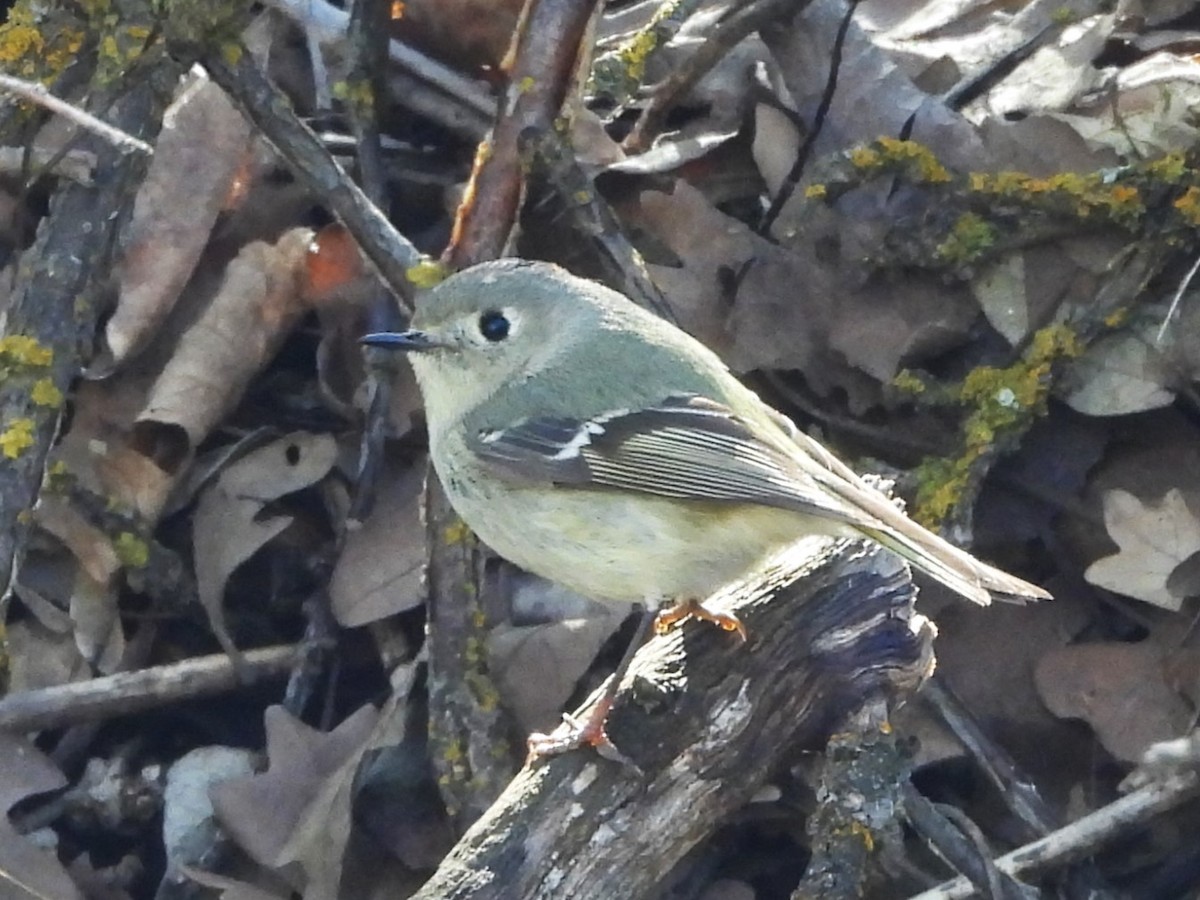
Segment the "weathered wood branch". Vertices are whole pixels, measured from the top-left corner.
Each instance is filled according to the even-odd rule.
[[[603,759],[586,750],[526,765],[488,812],[472,827],[419,894],[420,900],[568,898],[646,898],[680,858],[751,798],[777,767],[800,751],[822,748],[831,731],[868,699],[912,692],[931,671],[933,626],[911,608],[915,595],[904,564],[878,547],[811,538],[788,550],[752,581],[729,588],[711,601],[718,608],[735,610],[750,630],[747,644],[704,623],[692,623],[651,641],[638,657],[609,718],[609,736],[637,768]]]

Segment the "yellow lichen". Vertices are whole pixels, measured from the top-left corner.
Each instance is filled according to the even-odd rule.
[[[879,153],[867,147],[857,147],[849,152],[849,158],[852,164],[858,168],[863,169],[873,169],[879,166],[881,162],[881,157]]]
[[[446,278],[450,272],[446,266],[439,261],[427,258],[408,268],[405,274],[410,283],[419,288],[431,288]]]
[[[804,195],[807,199],[818,200],[824,200],[827,195],[827,187],[823,184],[813,184],[806,187],[804,191]]]
[[[1174,201],[1173,206],[1190,226],[1200,226],[1200,188],[1194,186],[1189,188],[1184,194]]]
[[[36,381],[31,390],[31,399],[36,405],[45,407],[56,408],[62,405],[64,398],[62,393],[50,378],[41,378]]]
[[[17,334],[0,337],[0,365],[18,365],[32,367],[45,367],[50,365],[53,360],[53,351],[30,336]]]
[[[935,250],[937,258],[954,265],[961,265],[975,260],[995,243],[995,229],[976,213],[965,213],[956,220],[949,235]]]
[[[1029,347],[1020,360],[1005,368],[983,366],[970,372],[959,388],[959,400],[971,409],[962,425],[963,451],[957,458],[933,458],[925,460],[917,469],[918,485],[914,517],[928,527],[937,527],[963,499],[975,476],[975,466],[999,441],[1019,432],[1034,418],[1044,414],[1051,384],[1052,366],[1060,360],[1077,357],[1084,348],[1075,331],[1062,323],[1041,329],[1033,335]]]
[[[877,142],[886,159],[910,164],[914,167],[918,180],[931,183],[942,183],[951,181],[951,175],[929,148],[915,141],[890,138],[880,138]]]
[[[446,544],[450,546],[462,543],[470,538],[471,532],[470,528],[460,519],[456,519],[447,525],[443,532],[443,539]]]
[[[27,449],[33,445],[34,421],[29,418],[19,418],[10,423],[0,434],[0,452],[9,459],[17,459]]]
[[[926,385],[925,381],[908,369],[902,369],[893,377],[892,382],[893,386],[904,392],[915,394],[923,393],[926,389]]]
[[[369,79],[355,79],[335,82],[332,90],[333,96],[346,104],[354,115],[363,120],[374,116],[375,102],[375,92]]]
[[[146,566],[150,558],[149,546],[145,540],[130,532],[120,532],[112,542],[113,549],[122,565],[128,568],[142,568]]]
[[[1175,184],[1182,180],[1189,170],[1184,155],[1179,152],[1171,152],[1147,164],[1145,168],[1147,174],[1154,179],[1169,184]]]

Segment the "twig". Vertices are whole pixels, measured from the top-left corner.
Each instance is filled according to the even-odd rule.
[[[23,80],[0,72],[0,89],[45,108],[72,121],[104,139],[125,152],[137,152],[153,155],[153,147],[148,143],[104,122],[98,118],[52,94],[44,85]]]
[[[409,108],[451,129],[474,139],[482,137],[496,113],[496,101],[481,85],[418,51],[393,39],[388,44],[389,59],[408,73],[418,85],[417,89],[398,92],[396,97]],[[350,15],[324,0],[268,0],[268,5],[277,9],[326,42],[345,40]]]
[[[798,754],[825,745],[831,731],[869,699],[908,694],[927,674],[932,662],[932,627],[911,609],[914,593],[902,562],[877,546],[811,537],[783,553],[755,575],[706,602],[714,608],[735,611],[750,632],[745,644],[704,623],[691,623],[653,640],[641,650],[608,719],[608,735],[637,768],[605,760],[583,749],[524,768],[488,813],[472,827],[417,896],[423,900],[524,900],[535,898],[629,900],[651,896],[676,863],[759,790],[766,779]],[[855,836],[861,846],[878,810],[860,809],[857,820],[870,820]]]
[[[1016,877],[1023,877],[1063,865],[1094,852],[1105,843],[1117,837],[1129,827],[1141,824],[1157,814],[1185,802],[1200,791],[1200,775],[1193,772],[1167,778],[1158,783],[1146,786],[1083,817],[1066,827],[997,859],[995,865],[1001,872]],[[957,900],[971,896],[975,888],[966,877],[959,877],[915,896],[909,900]]]
[[[311,130],[296,115],[289,101],[279,92],[258,67],[251,54],[244,49],[239,53],[205,51],[201,61],[210,76],[236,103],[277,149],[295,174],[317,196],[323,198],[351,233],[399,301],[411,311],[411,289],[405,273],[422,259],[415,247],[403,237],[346,173]]]
[[[849,0],[830,52],[830,64],[825,86],[811,125],[792,165],[756,229],[760,235],[768,235],[787,201],[792,197],[823,128],[836,91],[846,37],[859,0]]]
[[[82,149],[97,154],[94,188],[65,182],[51,199],[49,216],[38,226],[36,242],[19,259],[20,280],[7,305],[3,327],[6,335],[26,338],[31,355],[28,371],[0,379],[0,419],[8,429],[19,425],[19,431],[8,436],[21,448],[0,459],[0,596],[8,593],[28,528],[27,510],[33,507],[49,449],[58,431],[61,406],[34,403],[32,389],[35,380],[46,378],[65,396],[84,364],[104,305],[97,295],[101,278],[110,271],[114,250],[148,160],[144,155],[127,153],[88,133],[81,136]],[[143,75],[117,106],[113,119],[127,130],[156,129],[162,114],[161,78],[173,82],[178,73],[170,63]],[[95,104],[107,103],[99,91],[91,96]]]
[[[1157,333],[1155,341],[1156,345],[1161,345],[1169,324],[1174,317],[1184,294],[1200,268],[1200,254],[1196,259],[1174,293],[1167,313]]]
[[[957,696],[935,675],[919,695],[935,709],[945,723],[971,754],[1010,811],[1025,825],[1027,837],[1043,836],[1059,826],[1059,822],[1030,779],[1024,776],[1010,756],[986,735]]]
[[[358,89],[350,91],[351,96],[372,98],[370,103],[357,102],[348,104],[356,140],[359,178],[365,195],[380,209],[387,210],[386,182],[383,164],[379,115],[385,89],[384,74],[387,39],[387,17],[390,7],[388,0],[355,0],[352,7],[348,35],[352,55],[347,80]],[[369,516],[377,493],[376,487],[383,465],[384,447],[395,380],[395,360],[386,358],[394,355],[369,350],[366,354],[369,396],[350,508],[346,516],[347,523],[362,522]],[[399,311],[384,290],[374,292],[367,310],[367,330],[371,332],[396,331],[400,324]]]
[[[224,653],[188,659],[179,663],[155,667],[47,688],[11,694],[0,699],[0,727],[17,732],[41,730],[139,712],[180,700],[232,690],[244,683],[231,659]],[[244,652],[244,673],[250,680],[284,675],[306,651],[303,646],[287,645]]]
[[[562,208],[562,216],[594,248],[604,282],[673,324],[679,324],[671,308],[651,278],[641,255],[629,240],[611,207],[596,189],[593,181],[578,163],[571,148],[563,136],[553,129],[537,131],[531,129],[520,135],[521,154],[532,174],[541,176],[541,180],[554,194]]]
[[[813,0],[759,0],[736,11],[719,23],[695,51],[654,88],[650,98],[623,144],[624,149],[631,154],[647,149],[661,130],[669,112],[690,89],[740,41],[778,16],[785,14],[797,14]]]
[[[520,135],[530,128],[545,130],[552,127],[567,97],[586,28],[598,0],[531,0],[526,8],[513,53],[513,60],[501,114],[489,139],[480,146],[464,202],[459,207],[451,243],[443,258],[454,269],[501,256],[516,220],[524,185],[519,149]]]
[[[959,825],[951,820],[952,813],[944,806],[934,804],[923,795],[909,781],[902,789],[905,816],[918,835],[926,841],[954,868],[965,875],[975,886],[987,888],[993,900],[1005,900],[1012,896],[1020,896],[1021,884],[997,871],[977,828],[964,814]]]

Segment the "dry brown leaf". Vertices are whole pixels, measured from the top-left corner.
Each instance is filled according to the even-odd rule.
[[[366,705],[340,724],[333,732],[321,733],[296,720],[280,707],[270,707],[264,716],[269,764],[267,772],[245,778],[235,778],[215,786],[212,792],[213,808],[222,826],[254,860],[273,869],[280,869],[295,859],[288,851],[297,830],[314,827],[305,823],[314,819],[326,828],[325,843],[332,857],[307,859],[298,867],[281,872],[295,887],[331,882],[336,886],[340,872],[340,855],[348,835],[349,820],[334,821],[327,807],[329,785],[343,782],[348,764],[356,767],[379,714],[375,708]],[[306,891],[306,900],[319,900],[318,895]]]
[[[117,587],[113,581],[99,582],[92,579],[86,572],[79,571],[71,596],[70,611],[75,627],[74,631],[76,643],[83,657],[104,674],[111,674],[117,671],[124,655],[125,641],[118,604]]]
[[[289,516],[259,518],[267,503],[316,483],[330,471],[336,459],[336,443],[331,436],[297,432],[254,451],[230,465],[210,488],[201,494],[194,517],[193,540],[198,595],[215,633],[225,650],[236,658],[236,649],[225,625],[223,603],[225,586],[232,572],[293,521]]]
[[[921,596],[925,612],[937,620],[939,634],[937,643],[938,673],[986,728],[1011,751],[1039,782],[1059,783],[1068,781],[1060,769],[1062,757],[1071,758],[1074,743],[1079,740],[1076,729],[1067,728],[1042,708],[1034,681],[1035,666],[1046,653],[1064,646],[1088,626],[1094,615],[1094,605],[1074,594],[1057,590],[1054,603],[1034,606],[995,605],[984,612],[965,606],[943,592],[937,594],[946,604],[940,608],[929,605],[932,599],[923,588]],[[1047,742],[1062,748],[1061,757],[1044,753]]]
[[[77,565],[70,590],[69,605],[76,643],[82,656],[104,673],[111,673],[116,670],[124,652],[124,638],[118,606],[117,587],[122,565],[109,535],[89,522],[61,496],[44,493],[35,510],[35,519],[40,527],[60,540],[73,556],[71,560],[62,560],[63,565]]]
[[[1190,510],[1181,491],[1172,488],[1157,504],[1145,502],[1125,490],[1110,490],[1104,496],[1104,515],[1106,528],[1111,538],[1120,548],[1119,552],[1091,563],[1084,577],[1092,584],[1177,612],[1185,596],[1169,579],[1184,561],[1200,550],[1200,518]]]
[[[1056,115],[1073,128],[1093,146],[1109,148],[1121,154],[1129,154],[1132,149],[1141,156],[1150,157],[1194,146],[1200,133],[1196,126],[1195,111],[1200,104],[1200,63],[1189,53],[1160,52],[1152,54],[1117,71],[1111,89],[1100,98],[1092,98],[1092,102]]]
[[[1065,109],[1101,85],[1106,77],[1104,71],[1091,64],[1100,54],[1113,30],[1116,16],[1100,15],[1067,25],[1054,43],[1041,47],[1028,59],[1018,65],[1008,76],[969,108],[977,115],[999,119],[1014,113],[1030,113]]]
[[[23,619],[6,624],[6,641],[9,664],[9,689],[12,693],[62,685],[92,677],[91,669],[81,655],[71,632],[58,632],[50,630],[35,620]]]
[[[67,547],[87,575],[96,582],[107,583],[121,570],[121,563],[107,534],[90,522],[62,496],[44,491],[34,512],[35,521],[44,530],[55,537]]]
[[[402,10],[391,21],[392,36],[410,43],[454,66],[467,69],[484,68],[497,69],[509,47],[523,4],[522,0],[407,0],[396,8]]]
[[[122,260],[118,266],[119,290],[117,305],[105,329],[105,339],[114,364],[120,362],[144,346],[173,307],[203,251],[235,177],[251,151],[251,126],[220,89],[201,70],[194,70],[165,115],[151,164],[137,197]]]
[[[381,711],[366,705],[329,733],[319,733],[296,720],[280,707],[269,707],[265,716],[269,765],[267,773],[217,784],[212,793],[214,809],[221,824],[255,860],[279,872],[295,886],[304,888],[305,900],[336,900],[343,877],[343,863],[351,828],[351,803],[364,753],[399,744],[404,738],[405,706],[415,682],[417,667],[412,664],[392,674],[393,694]]]
[[[385,471],[372,513],[360,528],[349,533],[332,575],[329,589],[333,615],[342,627],[356,627],[417,606],[424,602],[425,531],[421,516],[425,462],[419,460],[401,472]]]
[[[1164,407],[1172,403],[1175,397],[1173,385],[1180,375],[1165,353],[1167,348],[1156,345],[1156,333],[1166,314],[1165,307],[1157,306],[1145,311],[1136,322],[1119,332],[1105,336],[1090,344],[1082,355],[1069,366],[1057,388],[1066,403],[1083,414],[1098,416],[1122,415]],[[1173,329],[1172,336],[1180,333]]]
[[[9,821],[8,812],[17,802],[33,795],[59,789],[66,785],[66,779],[53,763],[26,739],[0,731],[0,758],[4,761],[0,768],[0,896],[16,898],[52,898],[56,900],[85,900],[53,851],[37,846],[24,836],[17,833]]]
[[[282,886],[276,891],[267,890],[255,885],[233,878],[185,866],[181,870],[182,874],[198,884],[220,891],[220,900],[288,900],[294,893],[289,889]]]
[[[1136,762],[1151,745],[1183,734],[1190,720],[1189,707],[1167,684],[1164,678],[1166,652],[1157,642],[1149,640],[1137,644],[1105,643],[1075,645],[1052,650],[1039,661],[1036,672],[1038,691],[1049,710],[1061,718],[1080,718],[1088,723],[1106,749],[1121,761]]]
[[[560,723],[564,706],[576,689],[579,680],[591,665],[600,649],[622,623],[624,616],[620,610],[587,619],[575,619],[527,627],[500,626],[491,632],[487,640],[489,668],[495,675],[506,707],[513,713],[523,733],[548,732]]]
[[[971,282],[971,290],[989,322],[1010,344],[1015,346],[1029,333],[1029,306],[1025,290],[1025,256],[1020,253],[1013,253],[986,265]]]
[[[227,267],[220,289],[200,319],[183,334],[174,355],[157,380],[138,422],[180,426],[186,433],[193,450],[239,399],[253,377],[272,357],[307,307],[299,290],[306,276],[305,264],[313,231],[301,228],[286,232],[273,246],[259,241],[247,245]]]
[[[621,210],[627,219],[665,244],[680,261],[679,266],[649,265],[683,327],[719,353],[734,370],[787,369],[802,371],[811,387],[822,395],[841,388],[854,408],[879,402],[879,382],[889,382],[906,362],[943,351],[963,340],[979,313],[964,286],[950,286],[909,273],[900,278],[866,278],[860,260],[873,253],[887,220],[886,192],[873,198],[883,205],[857,211],[854,221],[825,208],[812,208],[803,228],[789,234],[786,248],[757,237],[747,226],[717,210],[703,194],[680,180],[670,194],[648,190]],[[839,247],[837,258],[829,258],[829,247]]]

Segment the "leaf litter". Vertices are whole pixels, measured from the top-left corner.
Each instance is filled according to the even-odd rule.
[[[263,686],[247,686],[236,725],[204,707],[188,708],[189,736],[165,741],[153,716],[105,725],[76,754],[102,761],[129,751],[156,764],[234,739],[266,751],[267,769],[214,787],[215,819],[250,862],[239,874],[180,870],[227,897],[333,897],[398,865],[416,886],[454,840],[431,777],[422,725],[426,571],[421,419],[411,379],[397,389],[387,458],[373,513],[361,525],[345,519],[366,390],[356,341],[377,286],[352,245],[334,260],[313,260],[319,198],[280,181],[280,163],[219,90],[198,73],[182,83],[121,248],[116,298],[89,381],[78,383],[32,521],[37,529],[7,622],[11,690],[18,693],[221,649],[233,654],[318,631],[319,618],[297,612],[327,601],[344,678],[330,678],[324,710],[284,711]],[[1124,248],[1151,237],[1128,220],[1080,209],[1139,165],[1147,178],[1137,196],[1161,218],[1197,226],[1188,149],[1195,144],[1196,62],[1170,18],[1094,15],[1087,5],[911,3],[866,4],[850,25],[837,89],[808,166],[767,234],[759,233],[761,210],[784,186],[822,94],[839,13],[826,2],[743,42],[682,98],[677,121],[642,150],[618,148],[622,130],[647,100],[633,95],[623,118],[597,105],[592,144],[578,150],[612,177],[610,202],[679,320],[743,374],[779,376],[793,391],[768,397],[867,468],[913,469],[923,455],[953,457],[963,438],[954,385],[974,371],[1006,371],[1045,329],[1081,321]],[[976,552],[1049,582],[1059,599],[1050,606],[976,612],[923,595],[941,625],[940,670],[998,741],[1045,784],[1061,810],[1089,811],[1115,796],[1120,776],[1155,748],[1186,740],[1197,713],[1194,618],[1200,586],[1200,466],[1195,420],[1200,300],[1184,278],[1195,243],[1182,225],[1162,238],[1179,246],[1142,294],[1123,297],[1079,353],[1038,376],[1054,386],[1034,430],[1014,437],[1009,458],[981,472],[977,503],[957,535],[976,538]],[[622,618],[543,591],[535,621],[499,618],[481,649],[518,731],[547,727],[596,675],[593,662]],[[71,877],[112,861],[87,861],[87,834],[49,851],[4,821],[2,872],[50,897],[90,896]],[[406,26],[447,62],[486,80],[501,38],[465,30],[473,5],[414,7]],[[413,221],[446,223],[440,182],[464,178],[474,147],[442,135],[435,156],[395,154],[390,175],[409,192]],[[27,740],[6,737],[5,810],[67,785],[67,777]],[[310,59],[272,34],[272,60],[298,109],[316,113]],[[651,58],[650,81],[676,68],[716,18],[710,8]],[[567,229],[529,228],[518,244],[525,255],[564,259],[580,252]],[[612,46],[650,16],[652,4],[627,4],[601,21],[602,46]],[[927,778],[951,770],[963,748],[942,732],[921,762]],[[946,100],[1022,46],[1034,51],[956,106]],[[765,869],[712,880],[728,896],[752,884],[774,897]],[[1080,207],[1056,219],[1034,202],[1057,189]],[[161,837],[135,828],[125,845],[148,858]],[[1094,183],[1048,182],[1058,173],[1100,173]],[[997,383],[993,396],[1019,402],[1022,385]],[[361,837],[369,831],[386,850],[362,857]],[[5,186],[3,210],[14,217],[21,200]],[[895,435],[935,436],[915,451]],[[494,562],[509,585],[530,577]],[[399,687],[383,677],[398,662]]]

